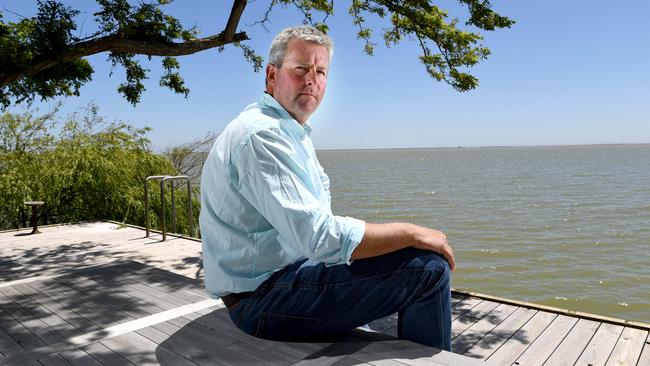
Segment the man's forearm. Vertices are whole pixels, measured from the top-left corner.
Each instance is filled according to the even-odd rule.
[[[442,254],[448,261],[452,270],[455,268],[455,263],[454,254],[452,248],[448,245],[446,236],[440,231],[412,224],[404,223],[375,224],[367,223],[363,239],[353,252],[351,258],[354,259],[360,259],[378,256],[396,251],[404,248],[411,247],[433,251]]]
[[[366,229],[362,240],[352,254],[352,259],[360,259],[373,257],[389,253],[411,246],[413,241],[411,224],[400,223],[376,224],[366,223]]]

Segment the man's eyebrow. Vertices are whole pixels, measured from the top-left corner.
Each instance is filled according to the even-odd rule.
[[[316,65],[315,67],[312,63],[308,63],[296,62],[296,66],[301,67],[311,68],[315,68],[318,70],[327,70],[328,68],[328,66],[322,66]]]

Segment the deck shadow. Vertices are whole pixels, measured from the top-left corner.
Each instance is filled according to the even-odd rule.
[[[132,250],[122,250],[109,243],[98,240],[88,240],[75,243],[67,243],[63,242],[59,244],[55,242],[46,246],[30,248],[20,251],[15,249],[8,255],[0,255],[0,277],[3,281],[10,281],[38,275],[67,273],[81,266],[104,262],[116,258],[141,262],[153,266],[165,264],[166,260],[157,260]],[[185,270],[197,267],[201,260],[197,255],[178,258],[181,262],[173,265],[174,270]],[[203,269],[199,266],[195,273],[195,278],[201,278]],[[160,244],[157,242],[141,244],[145,246],[151,244]],[[141,237],[135,240],[142,240]]]
[[[51,278],[34,278],[22,283],[11,283],[0,286],[0,333],[9,335],[10,346],[0,341],[0,353],[6,356],[61,342],[73,337],[94,332],[94,338],[98,340],[107,336],[105,328],[169,310],[207,298],[202,282],[139,263],[129,261],[81,269]]]
[[[312,364],[327,365],[341,362],[347,364],[358,364],[395,358],[414,359],[434,356],[442,351],[437,349],[398,339],[382,333],[365,331],[357,329],[338,335],[310,340],[291,342],[274,341],[253,337],[237,329],[230,320],[226,310],[222,308],[198,317],[178,330],[158,345],[156,352],[157,361],[162,365],[174,365],[173,361],[168,362],[170,351],[180,357],[198,363],[229,363],[241,365],[256,364],[293,365],[291,364],[306,365]]]

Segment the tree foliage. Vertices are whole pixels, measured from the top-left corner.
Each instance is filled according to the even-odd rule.
[[[144,226],[144,179],[150,175],[176,175],[177,171],[166,157],[152,153],[146,136],[148,128],[137,128],[122,122],[107,123],[99,114],[96,106],[90,105],[85,112],[72,115],[61,124],[56,118],[56,110],[40,116],[35,116],[31,113],[17,114],[5,113],[0,116],[0,139],[3,143],[0,153],[0,230],[25,226],[27,215],[23,201],[40,200],[46,202],[39,212],[43,223],[56,223],[103,219],[110,219]],[[159,189],[153,185],[151,195],[150,221],[154,227],[158,226],[160,207]],[[189,232],[186,217],[186,201],[178,199],[179,231]],[[198,217],[198,199],[193,202],[195,210],[194,217]],[[165,201],[170,205],[168,193]]]
[[[187,96],[189,91],[178,71],[180,66],[175,56],[186,55],[212,48],[233,45],[242,49],[244,58],[253,64],[255,71],[262,69],[262,58],[243,42],[249,39],[245,32],[236,32],[240,18],[246,7],[248,0],[233,0],[228,20],[221,33],[198,39],[197,28],[183,25],[177,18],[164,12],[164,7],[173,0],[144,1],[112,0],[95,0],[101,9],[93,15],[99,29],[95,33],[82,37],[76,35],[79,11],[64,5],[63,1],[49,0],[38,0],[38,11],[35,16],[15,22],[4,22],[0,11],[0,104],[5,108],[14,103],[65,95],[78,95],[80,87],[92,79],[93,68],[84,57],[103,52],[109,52],[109,60],[115,66],[124,67],[127,79],[117,89],[131,104],[136,104],[145,88],[141,81],[147,78],[147,71],[136,58],[135,55],[161,56],[164,73],[160,80],[160,85]],[[364,52],[372,54],[376,45],[372,34],[376,31],[367,26],[367,16],[390,19],[390,26],[380,31],[386,46],[392,46],[406,39],[416,40],[423,51],[419,59],[434,79],[446,82],[459,91],[466,91],[477,87],[478,79],[465,70],[489,56],[490,50],[479,43],[483,39],[479,31],[488,31],[512,26],[513,21],[493,11],[489,0],[459,0],[460,5],[467,7],[467,20],[462,24],[457,18],[450,19],[447,11],[434,4],[433,0],[350,0],[349,12],[353,22],[358,28],[357,37],[364,41]],[[262,24],[269,20],[272,8],[279,6],[295,6],[303,13],[303,23],[310,23],[327,33],[327,18],[334,13],[334,0],[270,0],[267,11],[261,17]],[[314,21],[318,16],[322,16],[322,21]]]

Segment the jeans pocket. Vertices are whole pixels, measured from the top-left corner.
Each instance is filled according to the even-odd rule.
[[[255,336],[268,339],[277,340],[289,340],[298,341],[323,336],[323,332],[321,328],[319,320],[315,318],[304,317],[263,312],[259,318],[258,327]]]

